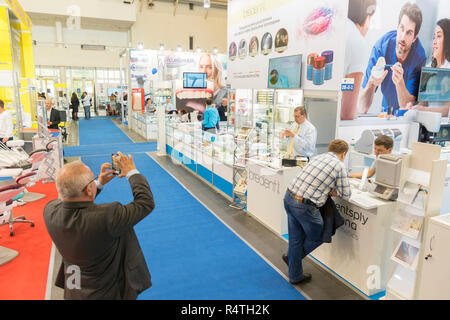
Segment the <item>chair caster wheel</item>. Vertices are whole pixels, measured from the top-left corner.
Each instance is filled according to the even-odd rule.
[[[10,235],[11,237],[15,235],[15,233],[14,232],[10,232]]]
[[[34,227],[36,225],[33,223],[31,223],[31,227]]]

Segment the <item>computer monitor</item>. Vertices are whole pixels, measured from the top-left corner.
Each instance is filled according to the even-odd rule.
[[[418,97],[418,101],[429,102],[446,102],[450,101],[450,69],[438,68],[430,68],[426,67],[422,69],[420,81],[419,92]]]
[[[206,73],[198,73],[186,72],[184,73],[183,74],[183,88],[198,89],[206,89],[207,87],[207,77]]]
[[[269,60],[268,88],[279,89],[300,89],[301,87],[302,55],[296,55],[290,56],[277,58],[273,58]]]

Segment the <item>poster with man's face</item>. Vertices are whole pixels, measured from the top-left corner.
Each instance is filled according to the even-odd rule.
[[[396,1],[386,0],[350,0],[347,24],[346,47],[346,58],[344,70],[344,78],[354,78],[354,91],[343,92],[343,98],[341,110],[341,120],[353,120],[362,115],[371,115],[376,116],[382,113],[386,115],[400,115],[418,102],[422,71],[422,67],[449,68],[449,53],[443,38],[449,37],[449,25],[450,0],[420,0],[414,1],[400,0]]]

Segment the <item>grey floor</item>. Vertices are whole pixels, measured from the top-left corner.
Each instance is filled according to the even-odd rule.
[[[256,252],[284,278],[288,280],[288,268],[281,258],[282,253],[287,252],[288,243],[285,239],[280,237],[244,212],[230,207],[230,201],[218,191],[183,167],[172,162],[169,157],[160,157],[153,153],[148,153],[158,164],[170,174],[232,231]],[[298,290],[306,297],[313,300],[362,300],[366,298],[309,258],[303,260],[304,271],[312,274],[312,281],[294,286]],[[61,262],[61,257],[55,248],[52,285],[49,300],[63,300],[63,290],[53,285]],[[112,121],[136,143],[148,141],[131,131],[116,119]],[[66,145],[78,145],[78,126],[76,122],[71,128],[69,141]],[[69,162],[80,158],[65,158]]]

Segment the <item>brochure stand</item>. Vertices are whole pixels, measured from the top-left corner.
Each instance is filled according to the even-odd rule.
[[[448,160],[440,160],[441,147],[429,144],[415,143],[412,148],[412,153],[404,158],[398,203],[398,209],[395,214],[391,228],[393,233],[393,249],[389,270],[389,277],[385,300],[408,300],[417,299],[418,295],[417,289],[420,282],[422,268],[424,260],[424,242],[426,238],[425,232],[429,219],[440,214],[440,205],[442,201],[445,180],[445,176]]]

